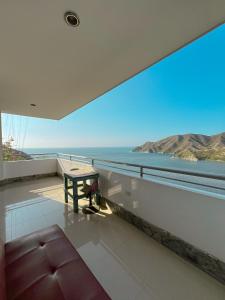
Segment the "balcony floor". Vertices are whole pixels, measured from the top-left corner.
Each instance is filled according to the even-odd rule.
[[[73,214],[71,203],[64,205],[63,187],[61,179],[56,177],[45,179],[16,183],[0,188],[0,214],[1,236],[8,241],[34,231],[53,224],[57,224],[64,230],[66,234],[102,285],[112,298],[116,300],[136,299],[140,300],[173,299],[192,300],[225,299],[225,287],[217,282],[209,276],[183,260],[117,216],[111,214],[110,210],[104,210],[98,215]]]

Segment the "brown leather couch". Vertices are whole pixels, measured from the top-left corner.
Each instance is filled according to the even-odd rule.
[[[61,229],[56,224],[46,229],[39,231],[33,233],[5,244],[0,244],[0,300],[77,300],[109,300],[110,298],[101,286],[70,242],[66,237]]]

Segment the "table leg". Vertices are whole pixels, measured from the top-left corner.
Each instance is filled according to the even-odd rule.
[[[78,196],[77,185],[77,181],[73,181],[73,209],[75,213],[78,213]]]
[[[100,197],[100,193],[98,190],[96,193],[96,203],[99,207],[100,206],[101,196]]]
[[[68,178],[66,177],[64,177],[64,187],[65,199],[65,203],[68,203]]]
[[[97,176],[96,181],[97,190],[95,194],[96,196],[96,203],[99,207],[100,205],[100,199],[101,199],[99,187],[98,177]]]

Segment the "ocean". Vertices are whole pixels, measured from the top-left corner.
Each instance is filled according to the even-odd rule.
[[[147,153],[133,152],[131,147],[114,147],[100,148],[95,147],[91,148],[29,148],[22,150],[28,154],[41,153],[59,153],[72,154],[89,157],[110,160],[137,164],[149,166],[153,166],[169,168],[189,171],[193,171],[210,174],[217,175],[225,175],[225,163],[221,162],[207,161],[188,161],[176,158],[171,155],[151,153]]]

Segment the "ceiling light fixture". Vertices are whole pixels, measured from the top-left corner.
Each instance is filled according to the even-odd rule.
[[[65,13],[64,16],[65,22],[70,26],[75,27],[79,26],[80,22],[79,18],[76,13],[69,11]]]

